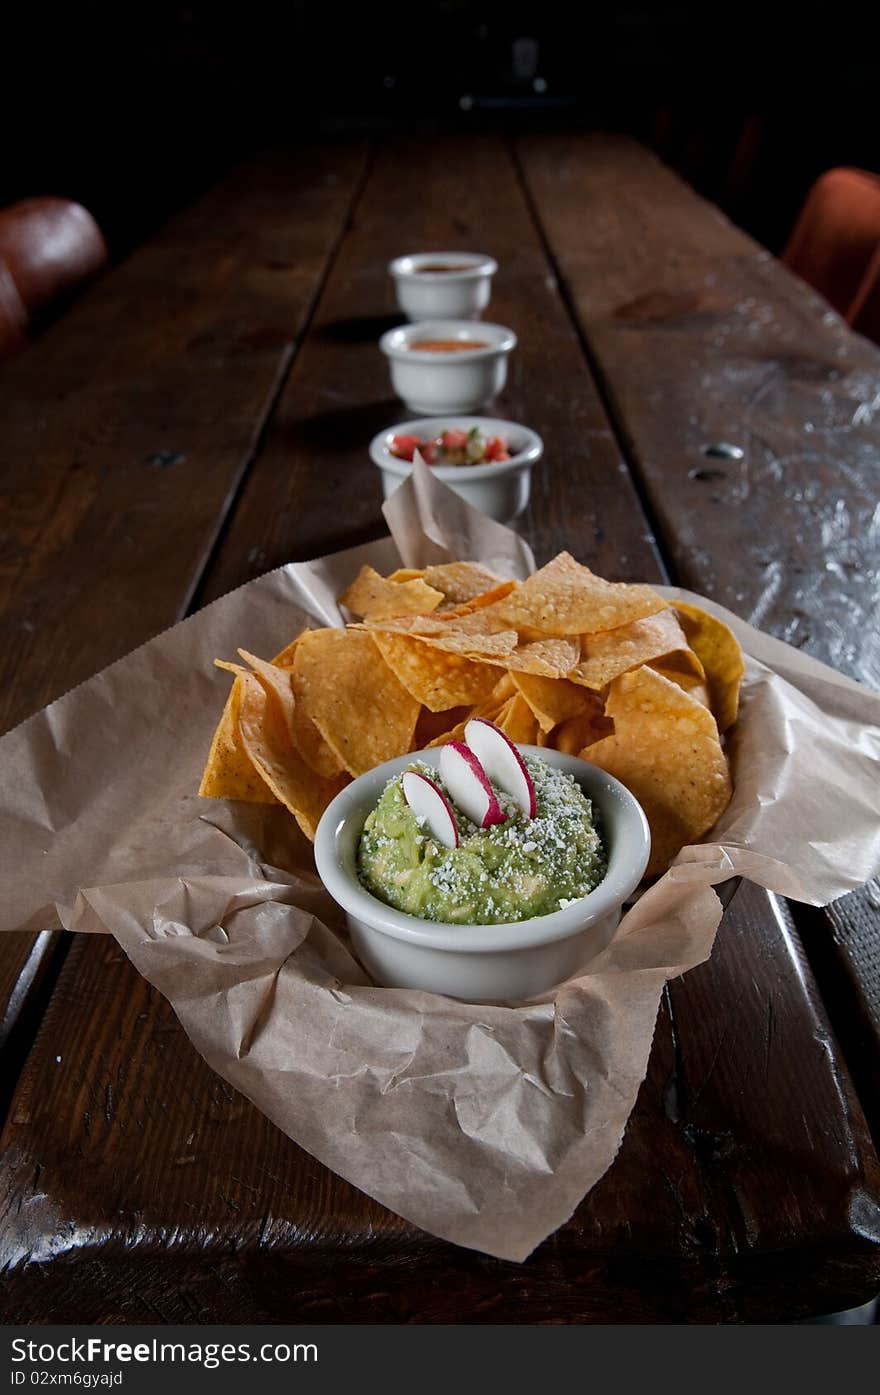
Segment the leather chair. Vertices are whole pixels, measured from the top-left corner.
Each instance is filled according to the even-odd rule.
[[[849,319],[869,264],[880,243],[880,176],[859,169],[840,167],[828,171],[816,181],[808,195],[782,256],[782,261],[823,295],[845,318]]]
[[[7,267],[0,261],[0,361],[10,356],[22,348],[27,341],[28,318],[26,309],[17,288]]]
[[[0,333],[0,353],[8,353],[21,346],[28,333],[51,313],[57,311],[73,293],[100,271],[107,263],[107,250],[102,234],[91,214],[79,204],[56,196],[26,199],[0,211],[0,315],[4,328]],[[13,292],[17,293],[24,315],[23,327]]]
[[[880,346],[880,245],[878,245],[850,311],[849,319],[853,328]]]

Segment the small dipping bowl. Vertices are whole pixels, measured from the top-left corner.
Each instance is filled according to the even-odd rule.
[[[488,304],[491,292],[491,280],[498,268],[495,260],[482,254],[459,252],[430,252],[398,257],[389,264],[388,270],[394,281],[399,309],[412,321],[431,319],[477,319]]]
[[[460,416],[456,417],[431,417],[406,422],[378,433],[370,443],[370,457],[381,471],[384,498],[388,498],[412,469],[412,462],[401,459],[391,452],[392,438],[397,435],[412,435],[422,439],[432,439],[444,431],[458,429],[469,431],[476,426],[485,438],[500,436],[507,441],[510,460],[465,466],[439,465],[430,466],[432,474],[474,508],[502,523],[509,523],[525,509],[530,495],[531,470],[543,456],[543,442],[538,434],[526,427],[499,419]]]
[[[468,413],[478,410],[504,388],[507,374],[507,358],[517,344],[516,334],[505,326],[456,320],[432,320],[392,329],[382,335],[378,345],[389,360],[392,387],[410,410],[428,414]],[[447,346],[424,349],[415,346],[423,343]]]
[[[551,749],[521,745],[520,751],[574,776],[595,809],[608,860],[607,875],[591,894],[556,912],[521,921],[489,925],[441,924],[397,911],[369,893],[358,879],[356,865],[357,846],[367,816],[376,806],[387,781],[417,759],[435,768],[440,764],[438,747],[398,757],[357,778],[331,802],[318,824],[314,848],[317,870],[328,892],[344,910],[355,950],[373,978],[384,986],[414,988],[469,1001],[517,1001],[543,993],[576,973],[607,945],[621,917],[622,907],[643,877],[650,853],[650,832],[641,806],[620,782],[587,762]]]

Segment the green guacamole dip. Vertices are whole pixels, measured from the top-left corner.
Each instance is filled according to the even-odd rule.
[[[446,849],[432,837],[426,825],[421,825],[404,798],[401,775],[388,781],[376,807],[366,818],[358,849],[357,866],[361,882],[373,895],[400,911],[440,923],[489,924],[515,921],[551,913],[590,893],[606,875],[605,851],[594,824],[591,804],[573,778],[540,760],[526,757],[525,762],[536,788],[537,816],[530,820],[507,794],[492,785],[508,819],[483,830],[471,823],[452,802],[461,841],[457,849]],[[429,776],[447,793],[436,770],[418,761],[409,767]]]

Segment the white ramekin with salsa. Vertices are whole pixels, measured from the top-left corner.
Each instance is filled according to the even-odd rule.
[[[422,321],[387,331],[379,341],[382,352],[388,357],[393,388],[411,410],[439,414],[471,412],[488,403],[505,386],[508,356],[516,346],[517,340],[512,330],[501,325],[454,320]]]
[[[495,260],[483,254],[464,252],[429,252],[398,257],[389,264],[389,272],[394,281],[399,308],[413,322],[428,319],[477,319],[489,303],[492,277],[498,269]]]
[[[384,497],[388,498],[410,472],[416,449],[440,480],[461,496],[467,503],[500,522],[509,523],[523,511],[529,499],[531,470],[543,457],[543,442],[537,433],[517,423],[492,418],[455,416],[423,418],[403,423],[378,433],[370,443],[370,458],[381,471]]]

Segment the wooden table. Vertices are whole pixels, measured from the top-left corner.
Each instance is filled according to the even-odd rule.
[[[196,607],[274,566],[380,536],[380,487],[364,448],[373,431],[403,417],[375,342],[395,312],[386,261],[415,248],[478,248],[501,263],[490,313],[521,336],[499,414],[534,425],[547,445],[523,527],[541,563],[564,546],[606,577],[680,581],[875,686],[880,682],[877,618],[880,353],[850,332],[813,294],[641,148],[619,138],[578,136],[299,150],[243,167],[118,269],[0,377],[3,495],[1,709],[7,727]],[[0,938],[3,1105],[6,1111],[0,1190],[0,1303],[6,1322],[405,1322],[782,1321],[863,1303],[880,1289],[880,1169],[869,1130],[880,1126],[880,1012],[877,887],[810,915],[744,886],[725,917],[712,960],[668,987],[648,1072],[616,1163],[570,1221],[520,1267],[431,1240],[307,1157],[202,1063],[168,1009],[109,940],[48,935]],[[704,453],[721,439],[743,448],[740,462]]]

